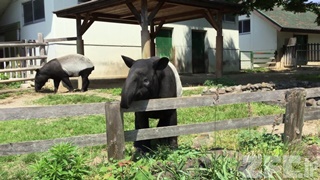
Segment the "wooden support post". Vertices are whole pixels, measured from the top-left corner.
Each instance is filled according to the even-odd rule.
[[[77,36],[77,42],[76,40],[77,46],[77,54],[81,54],[84,55],[84,43],[82,38],[81,29],[81,17],[79,16],[77,16],[76,20]],[[82,87],[82,79],[80,76],[78,79],[78,89],[81,89]]]
[[[150,38],[150,34],[148,29],[149,25],[148,14],[147,0],[142,0],[141,3],[141,24],[140,24],[142,29],[141,32],[141,42],[142,54],[142,58],[149,58],[151,55],[151,47],[150,43],[151,39]]]
[[[108,159],[124,159],[125,143],[124,133],[123,122],[123,117],[119,102],[108,102],[105,107],[106,119],[106,127],[107,145]]]
[[[299,88],[288,91],[286,94],[286,102],[287,102],[285,115],[284,124],[285,124],[284,131],[284,142],[289,143],[295,140],[301,139],[302,133],[302,129],[304,122],[303,115],[304,117],[304,112],[306,101],[306,91],[301,88],[297,89]]]
[[[216,40],[216,68],[215,70],[216,78],[220,78],[222,77],[223,69],[223,43],[222,26],[222,14],[218,14],[217,17],[217,24],[218,26]]]

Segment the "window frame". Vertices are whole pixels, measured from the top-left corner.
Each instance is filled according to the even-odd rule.
[[[225,14],[224,13],[223,18],[222,20],[225,22],[234,23],[236,22],[236,15],[230,14]],[[233,17],[233,20],[230,20],[226,17]]]
[[[250,34],[251,32],[251,20],[249,19],[242,19],[244,20],[239,20],[238,25],[239,34]],[[245,23],[243,22],[249,22],[249,30],[248,31],[244,31],[245,27],[244,29],[244,25]]]
[[[24,25],[36,24],[35,23],[46,21],[45,20],[45,0],[30,0],[22,2],[23,19]],[[36,11],[36,7],[35,3],[38,1],[42,1],[43,7],[43,15],[41,14],[35,14],[37,13]],[[26,12],[29,13],[33,13],[30,15],[32,16],[32,20],[26,22]],[[25,5],[28,5],[30,3],[31,5],[31,9],[25,9]],[[40,16],[40,18],[36,19],[34,19],[38,16]],[[27,14],[29,15],[31,14]]]

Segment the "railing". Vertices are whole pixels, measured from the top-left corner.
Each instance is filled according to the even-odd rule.
[[[288,67],[293,66],[293,67],[301,65],[305,65],[309,62],[320,62],[320,44],[318,43],[312,43],[310,44],[304,44],[300,45],[288,46],[284,47],[284,53],[283,58],[284,66]]]
[[[45,48],[47,44],[43,40],[42,34],[38,34],[38,41],[27,41],[25,40],[21,42],[10,42],[0,43],[0,83],[4,83],[30,80],[34,79],[35,72],[33,71],[41,67],[42,64],[46,62],[47,58]]]
[[[275,52],[265,51],[240,51],[240,57],[241,65],[241,69],[252,69],[258,67],[268,67],[272,66],[276,64],[275,59]]]
[[[0,144],[0,156],[7,155],[21,154],[34,152],[45,151],[55,144],[63,142],[69,142],[82,147],[86,146],[103,145],[107,144],[108,152],[108,158],[120,159],[124,157],[124,142],[176,136],[189,134],[193,134],[223,130],[266,125],[271,125],[275,123],[285,123],[285,139],[288,141],[302,136],[302,122],[312,120],[320,120],[320,111],[312,109],[305,108],[305,99],[311,97],[318,97],[320,93],[320,88],[305,89],[281,90],[266,92],[260,92],[250,93],[249,97],[247,93],[221,95],[218,100],[216,96],[187,97],[147,100],[134,102],[130,109],[120,109],[119,102],[103,103],[97,103],[77,105],[68,105],[37,107],[11,108],[4,108],[0,109],[0,121],[16,120],[21,119],[26,120],[38,118],[55,118],[73,116],[80,116],[96,114],[105,114],[107,127],[106,133],[46,140],[23,142],[4,144]],[[264,102],[277,101],[286,102],[286,114],[280,114],[256,117],[250,117],[239,119],[232,119],[223,121],[173,126],[125,131],[123,129],[123,124],[125,121],[122,117],[122,113],[126,112],[149,111],[190,107],[209,106],[213,106],[238,103]]]
[[[35,70],[40,68],[43,64],[47,62],[47,55],[46,48],[50,42],[69,41],[73,41],[77,39],[74,37],[59,38],[47,39],[43,39],[42,33],[38,33],[38,40],[28,40],[30,41],[25,40],[21,42],[6,42],[0,43],[0,83],[5,83],[21,81],[34,80]]]

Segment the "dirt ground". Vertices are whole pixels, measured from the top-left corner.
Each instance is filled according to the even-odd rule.
[[[250,74],[246,73],[228,74],[224,75],[229,79],[232,79],[236,84],[240,84],[244,85],[249,83],[253,84],[255,83],[268,82],[279,83],[290,80],[294,80],[298,74],[318,74],[320,69],[314,67],[310,68],[304,68],[289,70],[277,71],[266,73],[258,73]],[[25,90],[20,89],[14,90],[0,90],[0,94],[7,92],[17,92],[22,91],[26,92],[3,99],[0,99],[0,108],[8,108],[28,106],[37,106],[32,104],[32,100],[33,101],[54,92],[50,91],[46,91],[42,93],[36,93],[32,88]],[[89,95],[93,94],[103,96],[107,95],[94,90],[96,88],[121,87],[125,79],[118,79],[116,80],[92,80],[91,82],[89,91],[83,93],[79,92],[74,92],[77,93],[85,94]],[[182,83],[184,87],[199,85],[203,84],[204,80],[213,79],[216,77],[213,75],[209,75],[203,74],[201,75],[181,75]],[[320,120],[314,121],[305,122],[303,132],[303,134],[320,134]],[[282,133],[283,131],[283,125],[279,125],[274,128],[270,125],[261,127],[261,129],[266,129],[267,132]],[[58,94],[66,95],[70,93],[66,93],[67,89],[60,85]],[[54,89],[50,86],[46,88]],[[73,87],[77,87],[75,83]]]

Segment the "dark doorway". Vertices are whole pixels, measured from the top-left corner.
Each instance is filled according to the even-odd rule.
[[[156,56],[161,57],[169,57],[167,58],[171,59],[172,53],[171,54],[172,48],[172,29],[161,29],[157,35],[156,40]]]
[[[206,68],[205,63],[205,38],[206,32],[204,31],[192,31],[192,63],[193,73],[205,73]]]
[[[297,39],[296,42],[296,53],[297,65],[306,65],[308,61],[307,60],[307,52],[308,40],[308,36],[306,35],[295,35],[293,36]]]

